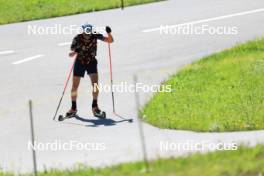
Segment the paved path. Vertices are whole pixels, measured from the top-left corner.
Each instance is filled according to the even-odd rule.
[[[27,101],[31,98],[34,102],[35,128],[37,141],[45,143],[53,142],[57,140],[61,142],[78,141],[84,143],[103,143],[106,150],[100,151],[42,151],[37,153],[39,169],[55,167],[63,168],[72,166],[76,163],[84,163],[90,166],[103,166],[128,161],[140,160],[142,156],[139,139],[137,123],[119,122],[119,118],[111,114],[111,93],[102,93],[100,97],[101,108],[106,110],[111,120],[99,121],[93,118],[90,109],[91,98],[88,77],[83,80],[80,87],[79,114],[87,121],[72,119],[59,124],[51,120],[59,99],[67,73],[72,62],[67,56],[69,49],[69,43],[74,35],[27,35],[28,25],[51,26],[60,24],[64,26],[75,24],[80,25],[86,21],[99,26],[108,24],[112,26],[115,42],[112,48],[113,56],[114,78],[115,83],[125,82],[132,83],[132,78],[135,73],[140,76],[139,81],[150,84],[158,83],[182,66],[211,53],[230,47],[238,43],[259,37],[264,35],[264,14],[263,10],[264,4],[263,0],[224,0],[220,1],[202,0],[169,0],[169,1],[126,8],[125,12],[120,9],[35,21],[0,26],[0,68],[2,73],[0,77],[1,82],[0,119],[1,138],[0,153],[0,165],[3,170],[12,170],[18,172],[30,172],[32,168],[31,152],[26,148],[30,138]],[[185,150],[176,151],[174,150],[160,151],[160,142],[168,142],[172,143],[189,141],[198,142],[206,141],[211,143],[224,142],[245,142],[253,145],[264,140],[264,131],[225,133],[198,133],[183,131],[163,130],[144,124],[147,148],[149,158],[156,158],[160,156],[179,156],[189,152]],[[238,28],[238,35],[160,35],[156,28],[162,25],[174,25],[188,23],[199,25],[205,24],[212,26],[234,26]],[[136,112],[134,95],[130,93],[116,93],[117,111],[122,116],[136,119]],[[109,84],[109,77],[107,53],[107,45],[100,43],[98,53],[101,84]],[[60,113],[68,111],[70,101],[69,92],[67,91]],[[140,93],[142,105],[150,95]]]

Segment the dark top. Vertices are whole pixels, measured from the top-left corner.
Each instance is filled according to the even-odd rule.
[[[73,42],[72,40],[71,50],[77,52],[78,54],[77,58],[79,61],[80,59],[83,64],[87,64],[93,59],[95,59],[97,51],[97,41],[98,39],[103,41],[106,38],[101,34],[78,34],[78,35],[74,37]],[[84,38],[84,35],[88,35],[89,36],[88,38]]]

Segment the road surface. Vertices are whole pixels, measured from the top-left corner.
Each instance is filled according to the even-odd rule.
[[[79,114],[83,119],[73,119],[60,123],[52,121],[53,116],[62,91],[66,77],[73,60],[68,58],[69,45],[74,35],[28,35],[28,25],[43,27],[58,25],[67,26],[74,24],[79,25],[88,22],[98,26],[111,25],[115,41],[112,46],[114,78],[115,83],[127,82],[133,84],[133,75],[137,75],[140,82],[148,84],[158,84],[179,68],[196,60],[201,57],[232,46],[264,35],[264,0],[224,0],[220,1],[204,0],[170,0],[168,1],[127,8],[123,11],[119,9],[27,22],[5,25],[0,26],[0,65],[1,73],[0,127],[1,131],[0,136],[1,141],[0,150],[0,166],[3,171],[32,172],[32,157],[28,145],[30,138],[30,126],[28,114],[28,100],[32,98],[36,138],[37,142],[46,144],[58,141],[64,143],[75,141],[82,143],[103,144],[104,150],[91,151],[85,150],[61,151],[37,151],[38,170],[73,167],[77,163],[83,163],[89,166],[98,167],[115,164],[122,162],[142,160],[142,155],[136,116],[135,97],[133,93],[116,93],[116,108],[118,113],[125,117],[134,119],[133,123],[122,121],[112,113],[111,96],[110,92],[101,92],[98,104],[107,112],[109,120],[100,121],[93,118],[90,108],[91,104],[90,82],[87,76],[81,83],[78,102]],[[221,133],[199,133],[175,130],[159,129],[144,123],[144,128],[148,158],[153,159],[160,157],[176,156],[185,155],[191,151],[185,150],[160,150],[160,142],[168,142],[172,144],[191,141],[196,142],[206,141],[210,143],[227,142],[243,142],[252,145],[264,141],[264,131]],[[201,25],[238,27],[238,35],[160,35],[157,29],[161,25],[175,25],[185,23]],[[101,84],[109,85],[109,64],[106,44],[100,43],[98,49],[98,55],[100,79]],[[65,113],[70,107],[70,93],[68,88],[61,107],[59,113]],[[140,105],[144,104],[151,94],[140,93]]]

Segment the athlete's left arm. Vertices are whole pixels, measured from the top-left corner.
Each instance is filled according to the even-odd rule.
[[[106,38],[105,36],[103,41],[109,43],[113,43],[114,42],[113,37],[111,33],[107,33],[107,37]]]
[[[109,43],[113,43],[114,41],[113,37],[111,33],[112,32],[111,28],[107,26],[106,28],[107,36],[103,36],[102,34],[96,34],[97,38],[98,39],[105,42]]]
[[[104,41],[108,43],[113,43],[114,39],[113,41],[113,37],[111,33],[112,31],[110,27],[108,26],[106,26],[106,29],[105,29],[107,33],[108,36],[104,38],[106,39]]]

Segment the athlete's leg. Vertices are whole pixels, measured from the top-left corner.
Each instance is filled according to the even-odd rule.
[[[92,91],[93,101],[92,106],[93,108],[98,106],[97,103],[98,96],[99,92],[98,85],[98,74],[96,73],[93,73],[89,74],[92,86]]]
[[[78,89],[81,77],[77,76],[73,76],[73,79],[71,92],[72,108],[70,109],[74,110],[78,109],[77,108],[76,102],[78,93]]]
[[[106,116],[105,112],[101,111],[98,106],[97,101],[99,92],[98,83],[98,74],[96,73],[92,73],[90,74],[89,74],[93,88],[93,91],[92,96],[93,94],[92,110],[95,117],[102,118],[106,118]]]

